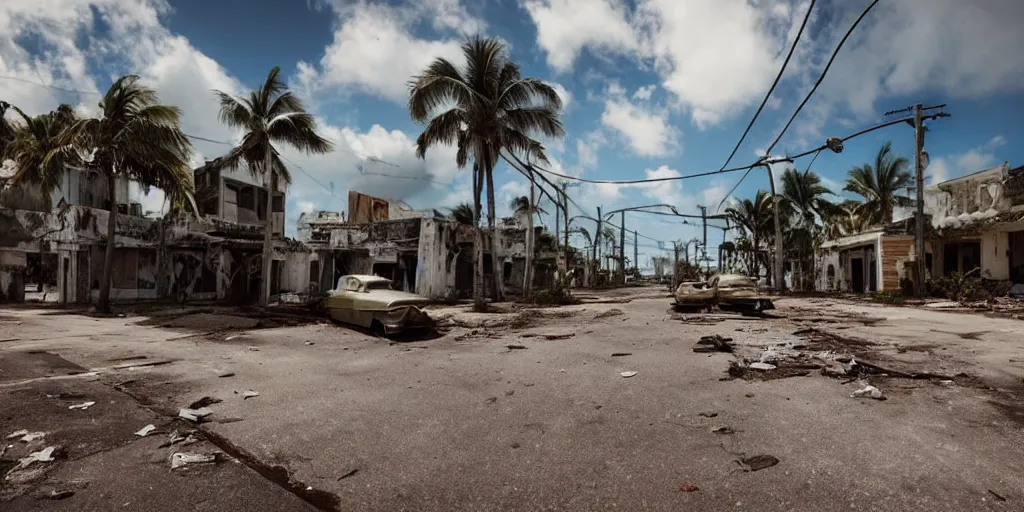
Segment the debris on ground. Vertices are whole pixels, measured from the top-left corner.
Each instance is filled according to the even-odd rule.
[[[44,432],[30,432],[32,433],[27,433],[23,435],[20,439],[21,443],[22,442],[28,443],[45,437],[46,433]]]
[[[702,412],[697,415],[707,418],[713,418],[718,416],[718,412]]]
[[[54,460],[53,455],[55,451],[55,447],[47,447],[42,450],[30,453],[27,457],[20,459],[16,469],[23,469],[37,462],[51,462]]]
[[[249,351],[259,351],[259,348],[254,346],[249,346],[247,347]]]
[[[242,394],[243,400],[251,398],[258,397],[259,395],[260,394],[256,391],[252,390],[247,390],[242,392]]]
[[[224,372],[218,375],[219,378],[224,378],[236,376],[234,372]]]
[[[574,333],[566,333],[562,334],[543,334],[539,335],[546,340],[561,340],[570,338],[576,335]]]
[[[58,490],[54,489],[47,493],[43,493],[36,496],[37,499],[62,500],[70,497],[74,495],[75,491],[70,489],[66,489]]]
[[[616,352],[611,354],[611,357],[621,357],[630,356],[633,354],[629,352]]]
[[[741,459],[738,461],[745,471],[757,471],[777,465],[780,461],[776,457],[769,455],[757,455],[755,456]]]
[[[168,436],[168,440],[157,447],[159,448],[165,448],[184,441],[188,438],[177,430],[173,430]]]
[[[720,352],[725,352],[729,353],[733,352],[733,347],[731,343],[734,339],[725,337],[716,334],[714,335],[702,336],[693,349],[693,352],[699,353]]]
[[[527,349],[527,347],[523,345],[513,344],[506,345],[506,347],[510,350],[522,350]]]
[[[179,417],[193,422],[200,423],[206,417],[212,414],[212,410],[206,407],[197,409],[187,408],[183,408],[179,410]]]
[[[68,408],[74,410],[76,409],[85,410],[97,403],[93,401],[87,401],[82,403],[69,406]]]
[[[307,341],[304,342],[304,345],[309,346],[311,346],[315,344],[315,342],[307,340]]]
[[[151,433],[157,428],[152,424],[148,424],[139,430],[133,434],[140,437],[145,437]]]
[[[30,432],[26,429],[21,429],[23,430],[18,430],[6,436],[6,440],[11,440],[19,438],[28,434]]]
[[[207,464],[216,462],[217,458],[217,453],[205,454],[186,452],[177,452],[172,455],[171,460],[171,469],[176,469],[195,464]]]
[[[753,362],[748,365],[748,367],[755,370],[768,371],[777,369],[777,366],[772,364],[761,362]]]
[[[222,402],[222,400],[217,398],[208,396],[204,396],[188,405],[188,409],[201,409]]]
[[[990,489],[989,488],[988,493],[989,493],[1000,502],[1004,502],[1008,500],[1003,496]]]
[[[868,384],[863,387],[853,392],[850,397],[856,398],[863,397],[867,397],[878,400],[886,400],[886,398],[881,391],[877,388]]]
[[[636,371],[622,371],[624,372],[620,372],[620,376],[624,378],[629,378],[634,376],[638,374],[638,372]]]
[[[696,486],[692,484],[688,483],[684,483],[679,486],[679,491],[682,492],[694,492],[699,490],[700,489]]]
[[[359,471],[358,467],[353,469],[343,474],[339,477],[336,479],[339,481],[353,476]]]
[[[716,426],[711,429],[712,433],[724,435],[734,434],[735,430],[730,427],[726,426]]]
[[[606,311],[598,313],[594,316],[594,319],[599,319],[623,315],[624,313],[623,311],[617,308],[613,308]]]

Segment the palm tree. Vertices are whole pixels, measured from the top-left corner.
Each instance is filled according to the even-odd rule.
[[[876,156],[874,166],[867,164],[853,168],[849,171],[844,190],[858,194],[864,199],[857,213],[865,218],[870,225],[892,223],[893,211],[896,206],[904,207],[912,205],[910,198],[897,195],[900,190],[910,186],[913,177],[908,169],[908,161],[905,157],[895,156],[891,153],[891,142],[887,142],[880,149]]]
[[[301,100],[287,89],[286,84],[279,79],[280,68],[275,66],[270,71],[263,85],[250,93],[248,98],[238,98],[221,91],[215,91],[220,100],[220,120],[229,126],[243,130],[244,134],[239,145],[231,150],[220,161],[221,168],[238,169],[243,163],[254,177],[261,177],[266,185],[267,199],[262,263],[260,305],[265,307],[269,301],[271,278],[273,197],[280,183],[291,184],[291,176],[273,143],[289,145],[308,154],[326,154],[333,150],[333,144],[316,132],[316,122],[313,116],[307,113]]]
[[[6,111],[12,107],[12,105],[4,101],[0,101],[0,165],[2,165],[6,158],[6,147],[10,141],[14,138],[14,130],[12,125],[6,118]]]
[[[144,187],[156,187],[166,191],[179,191],[190,194],[194,188],[192,171],[189,160],[192,147],[187,137],[180,128],[180,108],[160,104],[155,91],[140,84],[137,76],[127,75],[113,83],[99,104],[101,117],[80,120],[67,130],[65,139],[90,154],[84,161],[85,170],[106,180],[111,206],[108,221],[104,264],[97,310],[101,312],[110,312],[109,299],[112,273],[117,214],[115,184],[124,179],[137,182]],[[43,161],[40,167],[45,167],[49,162]]]
[[[5,128],[11,132],[5,148],[6,156],[13,164],[14,173],[10,180],[11,186],[23,183],[38,187],[41,197],[32,194],[26,195],[23,189],[9,189],[6,195],[17,195],[18,197],[5,198],[4,204],[22,204],[22,208],[44,211],[49,211],[52,205],[51,196],[53,191],[61,186],[67,164],[77,161],[77,152],[62,139],[66,130],[76,121],[69,106],[63,105],[56,111],[31,117],[15,106],[9,106],[21,119]]]
[[[726,208],[725,212],[741,233],[749,238],[753,257],[749,260],[750,264],[748,268],[754,278],[760,277],[760,265],[762,261],[762,243],[768,243],[774,236],[772,214],[772,203],[769,191],[759,190],[755,196],[754,200],[746,199],[735,202]],[[769,283],[772,279],[770,265],[764,264],[769,270]]]
[[[834,211],[835,205],[823,197],[832,194],[832,190],[822,184],[821,178],[814,172],[809,169],[801,172],[791,167],[782,173],[783,196],[796,217],[796,223],[792,227],[794,232],[793,243],[797,251],[801,284],[806,283],[803,270],[806,257],[810,256],[809,266],[811,275],[813,275],[813,251],[812,242],[818,234],[818,219],[825,217]]]
[[[479,216],[479,196],[485,184],[487,188],[488,226],[491,233],[491,250],[495,284],[492,294],[496,300],[501,298],[498,241],[496,229],[493,172],[502,151],[520,154],[536,161],[547,162],[544,147],[531,136],[538,134],[552,138],[564,137],[564,129],[558,115],[562,104],[557,92],[549,85],[535,78],[523,78],[518,65],[509,59],[507,46],[501,40],[476,37],[461,44],[467,65],[461,70],[446,58],[438,58],[410,83],[409,111],[413,121],[427,125],[416,141],[418,156],[423,159],[428,148],[438,145],[457,145],[456,164],[461,168],[467,164],[470,154],[474,161],[474,202]],[[482,275],[482,234],[477,233],[478,270],[473,299],[478,309],[484,307]]]
[[[448,217],[460,224],[472,226],[474,225],[474,210],[472,205],[468,203],[461,203],[450,209]]]

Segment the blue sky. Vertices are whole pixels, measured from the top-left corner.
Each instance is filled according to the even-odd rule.
[[[275,64],[320,120],[324,134],[338,144],[334,154],[315,158],[286,151],[295,178],[288,204],[289,224],[311,208],[344,210],[347,189],[403,200],[418,208],[443,208],[470,198],[468,174],[455,168],[452,150],[432,150],[424,162],[414,158],[411,147],[421,128],[410,121],[404,106],[405,83],[436,56],[457,57],[460,38],[477,33],[503,38],[525,74],[548,80],[564,92],[566,139],[547,142],[553,171],[594,179],[620,180],[693,174],[720,168],[772,81],[807,9],[808,2],[781,0],[496,0],[470,3],[457,0],[391,1],[178,0],[170,4],[157,0],[34,1],[10,0],[0,5],[0,77],[0,97],[30,112],[43,112],[64,101],[89,111],[113,78],[134,72],[184,112],[183,125],[189,134],[229,143],[238,136],[218,122],[212,88],[239,94],[258,85]],[[947,179],[1009,161],[1012,166],[1024,165],[1020,112],[1024,111],[1023,7],[1014,1],[888,0],[879,3],[848,41],[819,90],[773,153],[781,156],[821,144],[826,137],[847,135],[882,121],[882,112],[918,103],[947,103],[952,117],[931,123],[926,145],[933,161],[926,175]],[[795,56],[775,94],[732,163],[749,164],[769,144],[816,78],[829,53],[869,0],[818,0]],[[667,202],[690,214],[702,203],[716,208],[741,175],[726,175],[643,186],[585,185],[572,189],[577,203],[591,216],[595,210]],[[901,124],[849,141],[843,154],[822,154],[812,166],[838,194],[848,168],[871,161],[881,144],[891,139],[895,152],[911,157],[913,131]],[[656,240],[689,239],[700,229],[661,217],[628,214],[627,227]],[[500,214],[506,214],[509,199],[526,191],[524,180],[503,167],[496,170]],[[768,185],[765,172],[754,172],[734,193],[745,198]],[[196,140],[196,162],[222,154],[229,146]],[[641,263],[658,251],[641,246]],[[84,92],[60,91],[28,82]]]

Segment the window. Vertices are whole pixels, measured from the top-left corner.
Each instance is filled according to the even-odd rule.
[[[357,278],[348,277],[350,278],[346,278],[345,286],[345,290],[350,291],[358,291],[360,284]]]
[[[365,290],[386,290],[391,289],[392,282],[388,280],[378,280],[376,281],[371,281],[367,282],[364,286]]]

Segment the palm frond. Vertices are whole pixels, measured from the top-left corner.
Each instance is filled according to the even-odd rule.
[[[465,137],[462,127],[468,119],[465,111],[460,108],[453,108],[431,119],[424,130],[416,140],[416,154],[418,158],[424,158],[428,148],[438,145],[450,146],[455,144]],[[460,151],[466,148],[460,146]],[[464,166],[465,162],[459,166]]]

